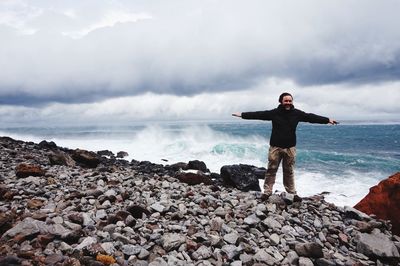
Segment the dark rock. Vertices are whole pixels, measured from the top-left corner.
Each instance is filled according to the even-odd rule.
[[[253,166],[241,164],[239,165],[226,165],[221,168],[221,177],[223,178],[224,182],[228,184],[228,185],[232,185],[240,190],[245,191],[261,191],[259,184],[258,178],[254,173],[257,168]]]
[[[313,258],[321,258],[323,257],[323,253],[322,248],[319,244],[315,243],[305,243],[303,244],[296,244],[295,246],[295,250],[299,256],[301,256]]]
[[[205,173],[205,172],[209,172],[209,170],[207,168],[206,164],[202,161],[197,160],[193,160],[188,162],[187,169],[198,170],[199,170]]]
[[[43,170],[40,166],[36,165],[32,165],[24,163],[18,164],[15,170],[16,172],[16,176],[19,178],[25,178],[29,176],[44,176],[45,174],[45,170]]]
[[[48,265],[56,265],[58,263],[63,261],[64,260],[64,256],[63,256],[59,254],[52,254],[48,256],[47,256],[45,260],[45,264]]]
[[[9,255],[10,256],[0,257],[0,266],[20,266],[22,262],[23,261],[19,258],[18,257]]]
[[[62,152],[52,152],[54,153],[50,153],[48,157],[51,165],[63,165],[71,167],[75,166],[76,162],[73,160],[69,154]]]
[[[106,156],[113,157],[115,156],[113,152],[108,150],[100,150],[102,151],[97,151],[97,154],[101,156]]]
[[[45,149],[56,149],[58,148],[56,144],[57,143],[55,143],[52,141],[49,142],[45,140],[41,141],[38,145],[40,148]]]
[[[182,171],[182,172],[177,173],[175,177],[181,181],[182,182],[191,185],[195,185],[203,183],[207,185],[212,184],[212,181],[209,175],[205,175],[203,172],[199,171],[197,173],[187,172]]]
[[[78,149],[76,149],[72,154],[72,158],[79,164],[84,167],[92,168],[96,168],[100,162],[100,159],[98,158],[96,153],[84,150]]]
[[[354,206],[354,208],[363,212],[367,214],[373,214],[380,219],[386,220],[390,220],[393,226],[392,228],[392,232],[397,235],[400,235],[400,172],[397,173],[382,181],[377,185],[370,188],[368,195],[364,197],[361,201]]]
[[[188,168],[188,164],[183,162],[179,162],[171,165],[166,165],[165,168],[166,170],[170,170],[174,172],[176,172],[180,170],[187,170]]]
[[[149,210],[148,210],[144,207],[136,205],[132,205],[128,207],[127,206],[127,211],[135,218],[141,219],[143,216],[144,213],[146,216],[150,216],[151,214]]]
[[[81,213],[72,213],[68,215],[68,218],[71,222],[82,225],[84,221],[83,217]]]
[[[130,155],[126,152],[124,151],[120,151],[118,152],[116,157],[119,158],[123,158],[128,156]]]

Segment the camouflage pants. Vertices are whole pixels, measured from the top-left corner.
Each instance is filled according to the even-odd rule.
[[[272,194],[273,190],[272,190],[275,183],[276,175],[280,163],[282,160],[283,174],[283,183],[285,188],[287,192],[291,193],[296,194],[295,184],[294,177],[294,169],[296,153],[296,147],[287,148],[283,148],[271,146],[269,149],[268,160],[268,168],[265,176],[264,187],[264,193],[268,194]]]

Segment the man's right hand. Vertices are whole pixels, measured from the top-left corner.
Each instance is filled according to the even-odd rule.
[[[240,112],[236,112],[231,114],[233,115],[231,116],[240,117],[241,117],[241,113]]]

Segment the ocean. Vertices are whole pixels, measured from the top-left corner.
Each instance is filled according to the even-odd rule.
[[[37,143],[43,140],[54,141],[58,146],[67,147],[72,149],[79,148],[95,151],[102,150],[110,150],[116,154],[119,150],[129,152],[128,160],[149,161],[162,164],[170,164],[192,160],[203,160],[212,172],[220,173],[221,166],[235,164],[248,164],[260,167],[266,167],[271,123],[269,122],[235,119],[231,121],[219,122],[136,122],[129,125],[119,126],[42,127],[0,127],[0,135]],[[367,194],[370,187],[400,170],[400,124],[373,124],[348,122],[335,126],[300,123],[297,130],[297,157],[295,171],[296,188],[300,196],[309,196],[325,192],[330,192],[325,196],[326,200],[340,206],[353,206]],[[280,168],[277,175],[275,190],[284,191],[282,183],[282,172]],[[259,181],[262,188],[263,181]]]

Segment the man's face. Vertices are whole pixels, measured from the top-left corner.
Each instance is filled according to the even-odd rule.
[[[282,100],[282,104],[283,106],[286,110],[290,110],[293,104],[293,100],[291,96],[287,95],[288,96],[284,96]]]

